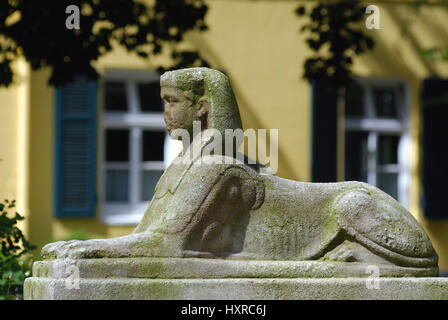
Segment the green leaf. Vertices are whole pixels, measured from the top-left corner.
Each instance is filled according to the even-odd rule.
[[[11,280],[11,285],[19,285],[23,284],[24,278],[24,273],[21,271],[18,271],[14,272],[12,277]]]

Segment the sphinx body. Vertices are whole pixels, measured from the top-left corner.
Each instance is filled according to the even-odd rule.
[[[408,211],[391,197],[373,186],[359,182],[325,183],[307,183],[289,180],[261,172],[260,165],[248,165],[237,160],[225,161],[226,156],[218,154],[202,154],[206,147],[213,142],[213,136],[205,133],[194,138],[191,144],[165,172],[157,185],[154,196],[141,222],[131,235],[117,238],[82,241],[57,242],[43,247],[43,256],[47,258],[156,257],[190,257],[253,260],[290,260],[295,261],[310,260],[373,263],[424,270],[426,275],[438,274],[436,253],[423,229]],[[202,95],[208,98],[205,115],[208,127],[220,130],[241,127],[238,110],[227,78],[217,71],[203,68],[177,70],[167,75],[165,85],[187,90],[197,89],[196,85],[203,86]]]

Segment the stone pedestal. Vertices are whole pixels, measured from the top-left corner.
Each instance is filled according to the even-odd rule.
[[[133,259],[89,259],[81,260],[61,259],[35,262],[33,269],[34,277],[26,279],[24,289],[25,299],[203,299],[382,299],[448,299],[448,278],[428,277],[426,273],[418,277],[406,277],[417,270],[410,268],[401,268],[400,273],[401,277],[387,277],[391,266],[383,265],[377,266],[381,278],[372,278],[371,266],[360,263],[346,263],[310,261],[254,261],[184,258],[135,258]]]

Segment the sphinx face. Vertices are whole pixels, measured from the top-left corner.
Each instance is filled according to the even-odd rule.
[[[184,91],[177,88],[167,87],[161,87],[161,96],[164,102],[164,118],[168,131],[171,135],[172,131],[176,129],[184,129],[188,131],[191,137],[192,136],[193,126],[193,121],[198,120],[197,111],[197,107],[194,103],[191,98],[187,97]]]

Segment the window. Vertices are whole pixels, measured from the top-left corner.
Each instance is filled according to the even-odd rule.
[[[169,163],[180,150],[177,143],[168,138],[163,118],[163,105],[160,96],[159,77],[158,73],[146,72],[106,70],[102,84],[103,102],[101,137],[103,149],[102,156],[102,219],[106,224],[115,225],[137,224],[141,219],[154,193],[154,189],[159,179]]]
[[[408,202],[408,181],[409,177],[408,162],[409,152],[408,115],[409,103],[406,83],[400,80],[382,79],[360,79],[356,84],[351,86],[347,91],[347,95],[345,111],[345,180],[354,180],[363,181],[376,186],[386,192],[406,206]]]

